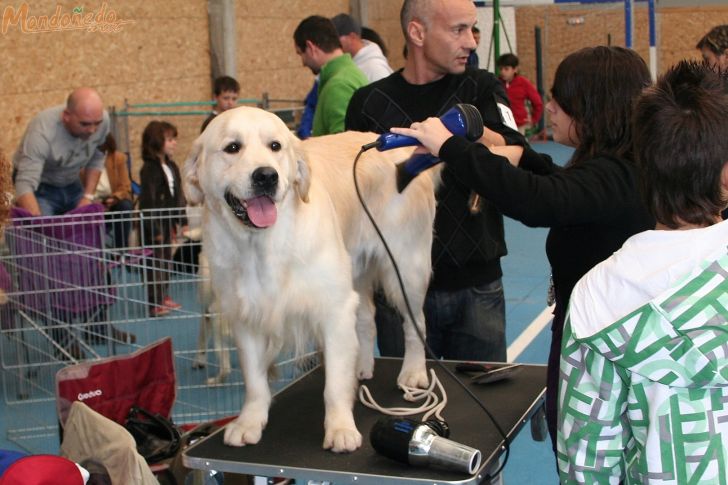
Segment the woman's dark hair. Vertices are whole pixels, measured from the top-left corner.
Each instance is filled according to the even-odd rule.
[[[150,122],[145,128],[142,135],[142,158],[145,160],[158,160],[163,151],[165,142],[166,135],[177,136],[177,130],[175,126],[168,122],[155,120]]]
[[[384,41],[378,33],[374,30],[368,27],[362,26],[361,29],[361,38],[376,43],[380,48],[385,58],[388,54],[388,50]]]
[[[636,103],[634,117],[635,160],[640,172],[641,189],[646,204],[658,222],[674,229],[685,223],[703,226],[713,225],[728,202],[722,189],[721,176],[728,159],[728,101],[726,74],[720,75],[704,64],[690,61],[682,61],[662,75],[654,86],[646,90]]]
[[[106,138],[103,144],[99,145],[98,149],[107,155],[113,155],[117,150],[117,144],[115,139],[113,135],[109,133]]]
[[[555,74],[552,90],[552,97],[566,114],[573,119],[578,140],[578,145],[569,163],[571,165],[577,164],[600,155],[609,155],[630,159],[632,148],[631,118],[634,101],[643,89],[651,83],[650,73],[643,59],[634,51],[620,47],[597,46],[581,49],[567,56],[559,65]]]

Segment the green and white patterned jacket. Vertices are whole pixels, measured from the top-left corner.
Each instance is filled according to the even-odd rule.
[[[638,286],[641,268],[627,269],[642,264],[637,254],[649,259],[649,250],[659,250],[661,246],[652,244],[660,231],[649,231],[636,236],[632,242],[639,250],[613,256],[577,285],[564,329],[559,397],[558,461],[562,483],[625,484],[728,484],[728,252],[725,247],[726,238],[717,248],[723,256],[705,262],[662,291],[655,297],[610,324],[594,325],[600,313],[609,314],[610,306],[620,307],[619,294]],[[623,281],[614,277],[620,271],[630,273]],[[690,251],[689,238],[683,235],[685,251]],[[611,289],[600,295],[600,287],[611,284]]]

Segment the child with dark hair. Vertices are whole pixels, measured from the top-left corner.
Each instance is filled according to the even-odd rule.
[[[501,55],[498,59],[497,63],[500,75],[499,78],[503,84],[510,102],[512,111],[519,131],[523,134],[528,130],[537,127],[541,118],[543,111],[543,102],[540,95],[533,84],[526,78],[518,73],[519,60],[517,56],[511,53]],[[530,101],[531,109],[530,115],[526,105],[526,101]]]
[[[655,226],[654,220],[647,211],[639,195],[636,166],[632,160],[632,117],[634,101],[652,80],[645,62],[635,51],[620,47],[597,46],[579,50],[567,56],[556,69],[552,89],[552,98],[547,105],[553,125],[554,141],[575,148],[573,155],[565,168],[555,165],[548,156],[520,146],[486,146],[451,134],[438,118],[430,118],[421,123],[414,123],[410,129],[391,128],[392,132],[416,137],[428,151],[441,158],[463,183],[494,205],[502,213],[529,226],[550,228],[546,244],[546,253],[551,265],[555,308],[547,373],[546,410],[547,422],[555,452],[557,424],[557,397],[563,325],[572,290],[577,281],[594,266],[611,255],[631,236]]]
[[[683,61],[669,70],[639,97],[634,110],[634,153],[644,200],[657,221],[656,228],[631,236],[616,253],[586,274],[574,288],[565,326],[560,373],[558,453],[561,483],[725,483],[728,452],[728,359],[728,224],[719,214],[728,204],[728,101],[720,76],[705,64]]]
[[[154,254],[147,270],[147,284],[148,300],[151,306],[150,316],[160,316],[168,314],[170,310],[180,308],[180,304],[173,301],[168,293],[168,275],[170,262],[172,258],[171,241],[181,227],[187,223],[184,214],[186,204],[179,168],[172,159],[176,148],[177,129],[174,125],[163,121],[152,121],[146,127],[142,135],[142,151],[143,165],[140,173],[141,189],[139,203],[143,219],[143,245],[152,246]]]
[[[211,113],[204,121],[200,131],[202,132],[214,117],[220,113],[229,109],[236,107],[240,91],[240,85],[235,79],[229,76],[222,76],[215,79],[214,84],[214,90],[215,104]]]

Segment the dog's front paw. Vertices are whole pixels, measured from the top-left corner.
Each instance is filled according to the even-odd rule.
[[[355,427],[351,428],[345,428],[327,429],[324,438],[323,448],[337,453],[352,452],[359,448],[362,442],[362,436]]]
[[[429,384],[428,374],[426,369],[424,366],[421,368],[402,368],[398,377],[397,383],[400,388],[404,387],[427,388]]]
[[[226,426],[224,434],[224,442],[226,445],[239,447],[249,444],[255,444],[259,442],[261,438],[263,429],[266,423],[259,420],[243,419],[242,416],[237,418]]]

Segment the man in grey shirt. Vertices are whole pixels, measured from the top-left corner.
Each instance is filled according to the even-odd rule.
[[[98,148],[104,141],[109,131],[110,121],[100,96],[94,89],[85,87],[74,90],[69,96],[65,106],[61,105],[44,110],[31,119],[13,158],[15,194],[15,204],[27,210],[34,215],[59,215],[92,202],[98,181],[104,166],[105,155]],[[85,169],[84,181],[80,177],[81,169]]]

